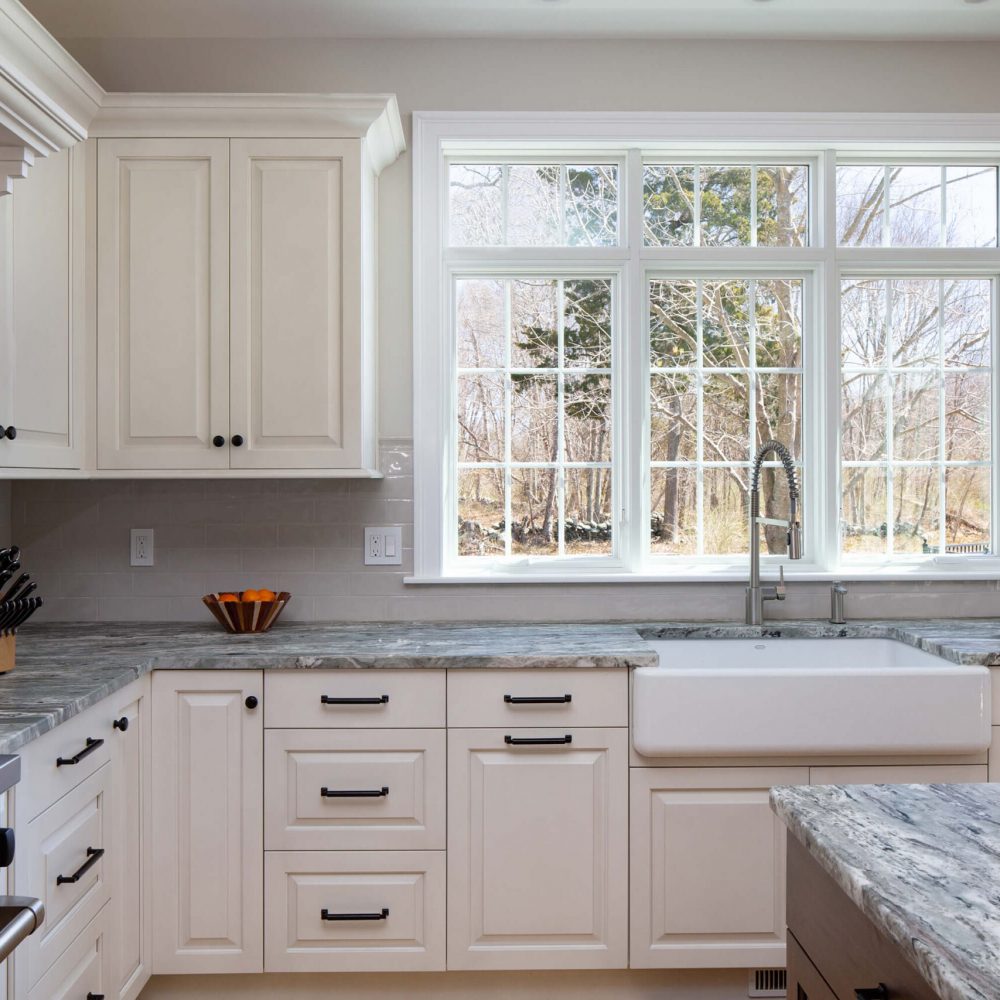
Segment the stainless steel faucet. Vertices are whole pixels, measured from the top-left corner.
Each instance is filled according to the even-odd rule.
[[[769,439],[761,445],[757,452],[753,463],[750,487],[750,569],[749,584],[746,590],[746,624],[759,626],[763,621],[763,605],[765,601],[775,600],[784,601],[786,594],[783,567],[779,568],[779,582],[775,585],[760,585],[759,525],[771,525],[785,527],[787,531],[788,557],[794,560],[801,559],[801,528],[797,518],[797,509],[799,494],[794,467],[789,451],[782,443]],[[760,512],[759,482],[762,463],[771,452],[781,461],[788,481],[789,505],[789,520],[761,517]]]
[[[845,599],[847,592],[847,588],[843,582],[836,582],[831,587],[831,613],[830,622],[833,624],[846,624],[845,611]]]

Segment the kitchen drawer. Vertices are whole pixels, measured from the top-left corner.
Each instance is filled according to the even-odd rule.
[[[274,671],[265,673],[264,721],[267,728],[441,728],[445,726],[445,672],[437,670],[420,670],[347,669],[331,670]]]
[[[265,857],[265,972],[300,972],[437,971],[445,969],[445,852],[268,852]]]
[[[29,1000],[85,1000],[89,997],[106,997],[111,1000],[112,994],[106,928],[108,910],[106,906],[85,928],[80,934],[52,964],[30,993],[16,992],[16,996],[27,996]]]
[[[111,703],[101,703],[70,719],[26,746],[21,752],[22,776],[17,789],[17,809],[19,821],[31,820],[109,761],[113,716]]]
[[[104,766],[31,822],[19,840],[16,867],[16,880],[19,895],[37,895],[45,905],[45,918],[40,928],[18,949],[16,967],[20,995],[35,985],[67,947],[102,909],[110,897],[107,860],[102,853],[108,848],[110,767]]]
[[[501,670],[454,670],[448,676],[448,726],[465,728],[570,726],[625,727],[629,723],[629,679],[627,670],[549,669]]]
[[[445,848],[445,730],[270,730],[265,732],[265,850],[424,850]]]

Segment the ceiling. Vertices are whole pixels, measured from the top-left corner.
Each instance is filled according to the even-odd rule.
[[[675,38],[926,39],[1000,39],[1000,0],[22,0],[51,33],[60,38],[183,37],[263,38],[268,37],[351,37]]]

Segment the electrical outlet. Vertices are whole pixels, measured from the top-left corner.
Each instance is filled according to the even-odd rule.
[[[154,531],[151,527],[147,529],[130,529],[130,566],[154,566]]]
[[[398,525],[388,527],[366,527],[364,539],[364,559],[365,565],[401,565],[402,558],[401,529]]]

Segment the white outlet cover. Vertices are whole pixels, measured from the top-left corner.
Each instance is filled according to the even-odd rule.
[[[154,566],[154,532],[153,528],[143,529],[132,528],[130,532],[130,566]]]
[[[364,565],[402,565],[402,555],[401,526],[388,526],[386,527],[366,527],[364,538]]]

